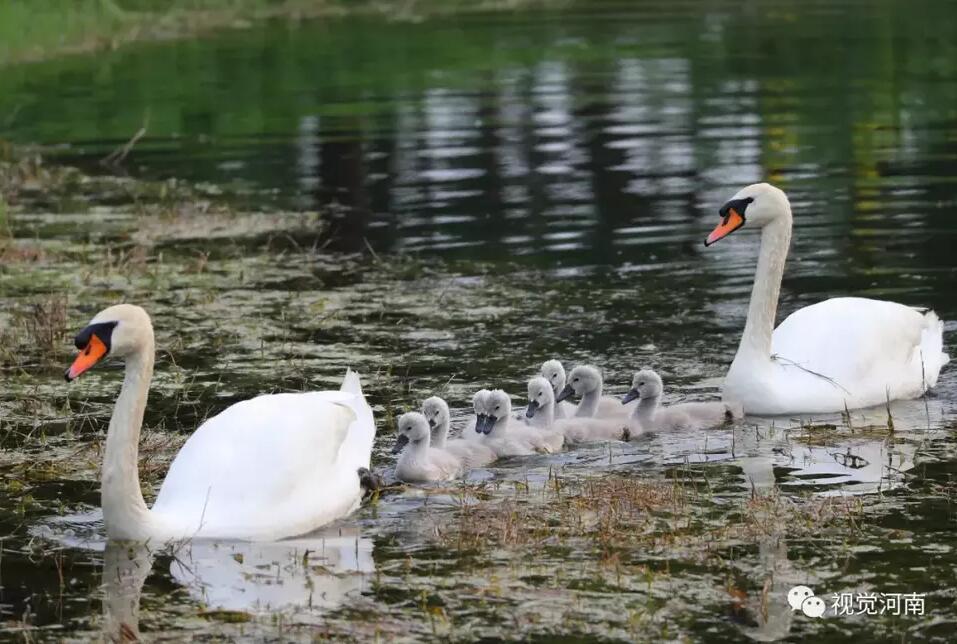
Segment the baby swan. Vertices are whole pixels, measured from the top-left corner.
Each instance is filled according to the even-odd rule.
[[[431,429],[431,444],[434,448],[442,449],[458,458],[466,469],[485,466],[495,461],[497,457],[494,451],[477,439],[467,440],[461,438],[448,440],[451,419],[449,407],[445,400],[436,395],[425,400],[422,405],[422,413],[425,417]]]
[[[588,418],[627,417],[632,409],[622,407],[622,402],[612,396],[602,396],[603,382],[601,372],[597,367],[589,365],[582,365],[574,368],[568,376],[568,382],[556,399],[558,403],[573,395],[580,396],[580,401],[573,415],[578,418]]]
[[[638,403],[632,417],[645,432],[674,430],[679,429],[704,429],[718,426],[742,417],[744,412],[740,404],[726,401],[716,402],[695,402],[678,404],[667,407],[658,407],[663,391],[663,385],[660,377],[654,370],[641,370],[634,375],[631,390],[622,398],[622,405],[638,399]]]
[[[570,444],[609,440],[626,440],[641,431],[636,422],[627,418],[578,418],[554,419],[555,405],[554,392],[548,381],[540,376],[530,380],[528,387],[529,401],[526,414],[531,426],[560,432],[565,438],[565,442]]]
[[[507,393],[501,390],[494,390],[481,397],[477,395],[473,401],[476,413],[476,432],[484,435],[484,443],[500,457],[527,455],[537,453],[552,453],[560,450],[564,442],[564,437],[556,432],[544,431],[527,425],[511,417],[511,402]]]
[[[553,397],[559,396],[566,384],[566,372],[561,362],[555,358],[544,362],[541,367],[540,376],[549,381],[553,391]],[[555,419],[572,417],[575,414],[576,406],[568,401],[564,401],[555,404]]]
[[[396,464],[395,474],[397,479],[407,482],[425,482],[446,481],[454,479],[462,474],[463,468],[461,461],[448,452],[430,447],[430,433],[428,423],[424,415],[418,412],[408,412],[399,417],[398,424],[398,437],[392,453],[402,452]]]

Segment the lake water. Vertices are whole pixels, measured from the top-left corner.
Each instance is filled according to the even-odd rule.
[[[945,321],[945,343],[955,355],[957,199],[957,10],[944,3],[852,2],[573,2],[554,10],[501,12],[411,21],[352,18],[256,27],[195,41],[151,44],[4,70],[0,83],[0,137],[55,146],[46,156],[93,173],[187,182],[205,195],[222,193],[238,214],[154,194],[144,199],[129,185],[50,197],[26,191],[16,197],[15,237],[43,252],[40,260],[0,265],[0,323],[27,338],[36,302],[63,307],[72,332],[104,305],[123,299],[145,305],[154,317],[160,352],[146,422],[143,475],[148,496],[183,438],[206,416],[258,392],[333,386],[348,364],[362,372],[380,425],[374,465],[388,472],[394,417],[440,391],[463,423],[472,392],[483,386],[505,387],[521,406],[527,380],[545,358],[600,364],[611,393],[625,393],[632,370],[648,364],[664,373],[669,401],[714,398],[743,328],[757,249],[757,237],[744,231],[708,250],[702,244],[722,204],[744,184],[768,179],[789,193],[796,219],[779,316],[827,297],[855,294],[934,308]],[[954,412],[957,382],[947,368],[929,398],[841,417],[748,419],[729,429],[657,437],[504,463],[472,474],[464,486],[394,492],[323,533],[280,545],[206,544],[151,552],[105,543],[98,507],[100,447],[121,377],[103,368],[67,387],[60,378],[71,351],[65,335],[45,353],[33,346],[0,355],[0,438],[5,472],[0,487],[0,611],[6,636],[82,639],[133,628],[147,638],[356,639],[570,638],[861,641],[950,639],[957,621]],[[925,593],[925,616],[863,615],[813,619],[788,610],[785,594],[799,583],[830,599],[833,593]],[[607,479],[683,489],[683,503],[643,510],[603,533],[600,504],[575,486]],[[100,162],[145,124],[146,133],[118,169]],[[572,535],[561,531],[569,511],[555,476],[581,492]],[[468,532],[482,516],[491,534]]]

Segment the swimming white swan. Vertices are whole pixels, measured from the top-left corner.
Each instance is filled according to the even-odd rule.
[[[568,376],[567,384],[556,398],[556,402],[560,402],[573,395],[581,396],[573,417],[584,418],[597,417],[601,418],[614,417],[626,417],[632,412],[633,407],[623,407],[619,399],[609,396],[602,396],[603,382],[601,372],[596,366],[582,365],[574,368]]]
[[[761,244],[747,319],[740,345],[724,382],[724,399],[740,401],[746,412],[756,414],[827,413],[881,404],[887,400],[917,398],[937,383],[939,371],[950,359],[942,350],[942,323],[933,311],[924,312],[893,302],[851,297],[833,298],[798,310],[773,329],[792,228],[792,212],[785,193],[764,182],[743,188],[719,210],[721,221],[704,243],[709,246],[743,226],[761,228]]]
[[[372,411],[364,399],[357,374],[348,370],[340,391],[264,395],[234,404],[201,425],[186,442],[171,465],[152,508],[148,508],[142,496],[138,474],[138,444],[154,363],[154,337],[150,318],[142,308],[121,303],[101,311],[74,339],[80,352],[65,375],[69,382],[109,355],[125,361],[125,377],[108,429],[103,466],[101,498],[105,526],[109,538],[139,541],[213,537],[252,540],[270,540],[307,533],[358,508],[362,495],[359,469],[368,469],[375,430]]]
[[[430,446],[430,428],[425,416],[419,412],[408,412],[399,417],[397,425],[398,437],[392,453],[401,453],[395,468],[395,476],[400,480],[408,482],[431,482],[452,480],[460,476],[463,472],[462,462],[450,453]]]
[[[529,426],[511,417],[511,401],[507,393],[501,390],[484,391],[484,395],[476,395],[473,401],[476,414],[475,432],[484,434],[484,443],[500,457],[530,455],[536,453],[552,453],[560,450],[564,442],[563,436],[556,432],[544,431]]]
[[[530,425],[540,429],[560,432],[565,438],[566,443],[579,443],[610,440],[627,440],[632,436],[640,432],[640,426],[626,418],[578,418],[554,419],[555,405],[554,392],[549,381],[541,377],[535,377],[528,382],[528,396],[529,400],[526,413]]]
[[[556,359],[550,359],[543,363],[540,370],[540,376],[546,378],[552,386],[554,396],[557,397],[562,391],[566,384],[566,372],[561,362]],[[555,404],[555,418],[558,419],[571,417],[575,414],[576,406],[568,401],[563,401]]]
[[[495,452],[478,440],[475,431],[470,432],[475,438],[468,440],[461,438],[448,440],[451,419],[449,407],[445,400],[436,395],[425,400],[422,405],[422,412],[432,429],[431,445],[436,448],[445,450],[461,460],[464,467],[469,469],[488,465],[497,459]]]
[[[657,432],[681,429],[704,429],[721,425],[742,417],[743,411],[740,404],[723,401],[719,402],[693,402],[661,407],[659,403],[663,392],[663,385],[660,377],[654,370],[642,370],[634,374],[631,390],[623,397],[622,402],[627,403],[637,399],[638,403],[632,415],[644,432]]]

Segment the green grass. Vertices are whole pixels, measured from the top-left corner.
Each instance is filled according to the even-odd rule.
[[[0,64],[40,59],[64,53],[94,50],[141,38],[166,37],[227,25],[241,18],[254,18],[288,11],[317,12],[330,4],[322,0],[33,0],[7,0],[0,3]]]
[[[514,9],[520,6],[561,5],[565,0],[1,0],[0,5],[0,65],[46,59],[61,54],[93,51],[118,46],[127,42],[187,36],[271,17],[308,18],[331,14],[354,13],[373,13],[395,18],[414,19],[433,14]]]

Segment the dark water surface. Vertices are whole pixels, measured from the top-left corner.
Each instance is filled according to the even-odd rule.
[[[826,297],[855,294],[932,307],[946,320],[957,321],[957,38],[957,10],[942,2],[575,2],[555,11],[496,13],[410,22],[353,19],[258,27],[193,42],[163,43],[3,70],[0,80],[0,137],[57,146],[52,158],[105,174],[99,160],[149,124],[121,170],[148,180],[173,178],[224,187],[244,215],[160,212],[113,194],[100,205],[20,201],[13,227],[18,240],[43,249],[43,260],[0,266],[0,323],[27,338],[36,302],[65,305],[66,328],[77,329],[100,308],[119,299],[142,303],[154,317],[160,351],[146,422],[143,475],[149,495],[181,440],[207,415],[256,392],[333,386],[348,363],[362,372],[380,424],[374,463],[391,468],[392,418],[439,390],[463,421],[471,393],[481,386],[505,386],[521,405],[527,379],[547,357],[600,364],[612,393],[623,393],[634,369],[647,364],[663,371],[670,400],[714,397],[743,329],[758,240],[745,232],[706,250],[701,242],[716,220],[716,208],[744,184],[769,179],[789,193],[795,213],[794,241],[783,286],[780,316]],[[561,633],[621,640],[704,639],[949,640],[957,624],[955,380],[947,369],[929,399],[892,405],[893,432],[884,409],[837,418],[748,420],[732,428],[512,461],[471,475],[469,488],[395,493],[315,538],[278,545],[198,544],[179,550],[136,551],[104,542],[97,502],[100,446],[121,376],[105,368],[68,387],[59,379],[70,352],[65,335],[48,354],[27,347],[19,357],[0,352],[0,439],[2,446],[0,612],[8,636],[85,639],[135,623],[146,638],[247,637],[254,639],[545,638]],[[710,491],[687,505],[686,539],[598,548],[588,538],[453,549],[447,539],[471,499],[553,513],[557,501],[541,490],[556,472],[571,479],[610,476],[655,483],[683,481]],[[789,612],[784,595],[796,583],[828,596],[841,592],[927,593],[925,617],[833,616],[819,621]],[[748,537],[709,530],[776,488],[788,511]],[[847,522],[821,518],[821,533],[802,510],[833,496],[861,511]]]

